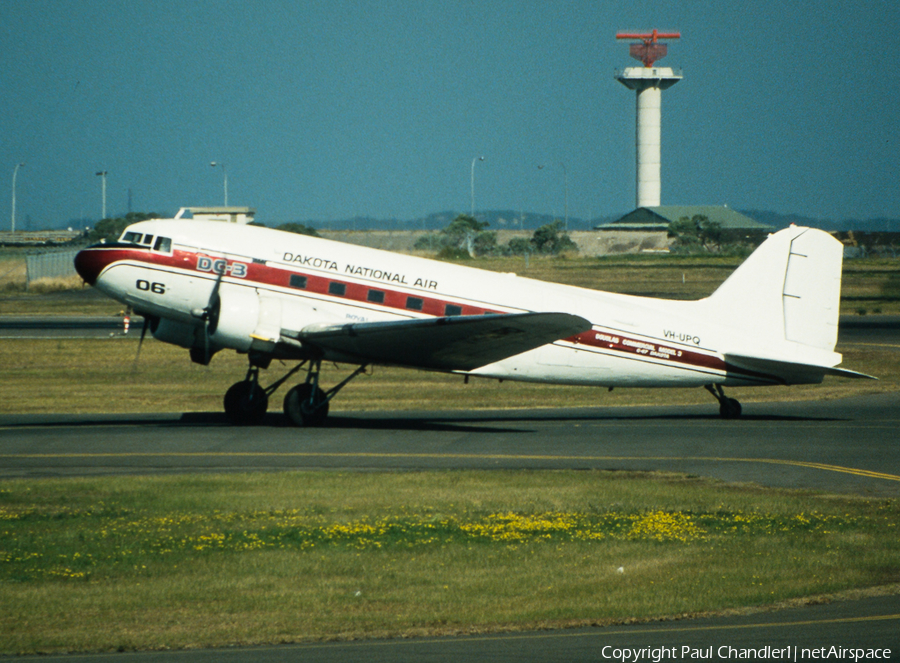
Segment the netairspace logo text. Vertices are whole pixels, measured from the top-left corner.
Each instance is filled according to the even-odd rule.
[[[782,647],[740,648],[724,645],[718,647],[696,648],[688,646],[676,647],[664,647],[624,648],[605,646],[601,651],[601,659],[626,663],[660,663],[667,660],[768,660],[773,661],[832,660],[854,661],[869,660],[889,660],[891,656],[891,649],[837,647],[803,648],[795,646]]]

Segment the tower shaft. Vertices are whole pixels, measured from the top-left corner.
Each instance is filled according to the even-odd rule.
[[[661,193],[661,90],[655,85],[636,90],[636,207],[654,207],[660,205]]]
[[[669,68],[629,67],[617,73],[616,79],[630,89],[635,90],[636,96],[636,207],[654,207],[660,205],[661,193],[661,92],[681,80],[682,75]]]

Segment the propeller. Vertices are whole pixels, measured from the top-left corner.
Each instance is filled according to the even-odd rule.
[[[225,270],[223,266],[222,270],[217,270],[217,276],[207,304],[199,313],[198,317],[203,320],[204,324],[203,329],[203,354],[199,357],[199,352],[195,352],[196,348],[191,348],[191,356],[193,360],[204,365],[208,365],[212,355],[210,339],[215,332],[218,326],[221,303],[219,291]]]
[[[132,369],[132,373],[136,372],[142,347],[147,331],[150,326],[151,322],[150,316],[144,314],[142,327],[138,346]]]

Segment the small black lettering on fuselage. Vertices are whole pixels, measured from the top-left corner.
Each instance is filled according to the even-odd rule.
[[[429,280],[418,278],[414,282],[414,287],[418,287],[424,289],[437,290],[438,282],[433,280]]]
[[[390,271],[347,264],[345,268],[345,273],[355,276],[360,276],[366,278],[380,280],[387,282],[403,285],[408,285],[406,275]]]
[[[338,271],[337,263],[334,261],[313,256],[307,256],[286,252],[283,257],[283,261],[315,268]]]
[[[347,264],[345,267],[345,273],[355,276],[408,286],[412,278],[405,274],[387,270]],[[424,289],[437,290],[438,281],[420,278],[415,278],[412,287],[420,288]]]
[[[676,341],[676,340],[682,343],[697,345],[699,346],[701,341],[699,336],[690,333],[678,332],[670,330],[664,330],[664,337],[671,340]]]
[[[139,278],[136,282],[136,289],[143,291],[148,291],[157,294],[165,294],[166,290],[166,285],[158,282],[150,282]]]

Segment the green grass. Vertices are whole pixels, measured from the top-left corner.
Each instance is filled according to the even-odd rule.
[[[657,618],[772,604],[813,595],[897,583],[900,564],[898,503],[736,487],[673,475],[562,471],[547,472],[301,473],[6,481],[0,493],[0,653],[196,647],[527,629]]]
[[[231,351],[218,353],[207,368],[191,363],[186,350],[147,338],[136,365],[137,339],[131,338],[86,340],[52,339],[8,339],[0,343],[0,382],[3,386],[0,413],[15,414],[63,413],[220,412],[226,388],[245,377],[247,358]],[[602,388],[543,385],[471,378],[467,385],[460,376],[401,369],[375,367],[370,374],[357,377],[332,401],[332,411],[373,411],[571,407],[706,403],[715,411],[715,402],[704,389],[617,389],[611,393]],[[827,378],[822,385],[730,389],[728,393],[745,403],[770,400],[828,399],[900,390],[900,357],[897,348],[861,345],[837,348],[844,353],[843,366],[879,377],[879,381]],[[332,386],[348,375],[354,367],[328,365],[323,367],[323,385]],[[266,385],[281,377],[292,364],[273,363],[269,370],[261,372],[261,384]],[[270,411],[280,411],[284,387],[270,399]]]

